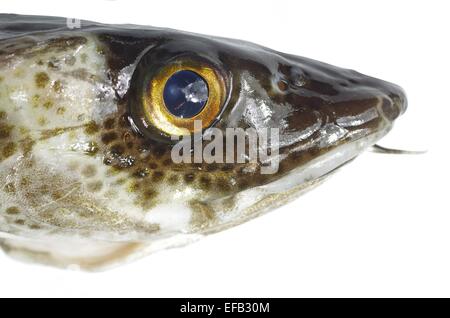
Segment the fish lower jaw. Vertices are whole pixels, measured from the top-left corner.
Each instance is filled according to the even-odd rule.
[[[297,198],[304,193],[314,188],[319,185],[324,181],[333,173],[360,154],[365,150],[373,145],[389,131],[389,127],[387,125],[386,128],[377,132],[344,144],[338,146],[332,150],[291,171],[289,174],[271,183],[248,189],[238,193],[233,196],[234,205],[232,209],[226,207],[229,198],[224,198],[213,201],[208,204],[220,218],[214,226],[204,229],[202,233],[207,234],[215,233],[235,226],[273,210]]]

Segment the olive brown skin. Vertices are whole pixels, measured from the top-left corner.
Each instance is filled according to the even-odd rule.
[[[82,21],[80,29],[67,29],[66,19],[60,18],[7,15],[0,15],[0,88],[5,102],[0,107],[0,174],[6,181],[0,197],[9,204],[0,207],[0,231],[26,237],[52,237],[57,233],[70,238],[81,236],[94,242],[99,238],[115,241],[119,236],[121,241],[154,240],[158,237],[169,237],[175,233],[195,233],[212,232],[244,221],[258,214],[263,198],[250,196],[256,208],[242,215],[241,193],[281,182],[301,168],[328,156],[350,144],[360,142],[365,147],[369,147],[390,130],[394,121],[406,110],[406,94],[397,85],[310,59],[282,53],[247,42],[150,27],[110,25]],[[174,163],[170,154],[175,144],[172,139],[149,121],[143,105],[150,85],[161,69],[172,62],[185,60],[212,68],[221,81],[221,97],[219,110],[204,131],[214,127],[224,132],[228,128],[254,129],[258,131],[273,128],[279,129],[279,169],[273,174],[261,174],[262,163]],[[186,205],[191,212],[182,225],[183,217],[166,218],[157,213],[160,206],[170,206],[172,211]],[[346,162],[330,166],[324,175]],[[359,152],[349,154],[345,161],[353,159]],[[306,180],[299,177],[296,185],[301,185]]]

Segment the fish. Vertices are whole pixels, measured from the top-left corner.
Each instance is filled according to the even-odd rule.
[[[303,193],[314,188],[340,168],[374,145],[391,130],[396,119],[406,111],[407,101],[405,91],[395,84],[311,59],[284,53],[244,41],[147,26],[106,24],[65,18],[0,14],[0,245],[5,253],[19,260],[58,267],[94,271],[108,269],[140,258],[159,250],[187,245],[203,237],[241,224],[294,200]],[[246,142],[241,148],[237,140]]]

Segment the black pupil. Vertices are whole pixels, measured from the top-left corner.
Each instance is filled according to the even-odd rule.
[[[167,109],[174,115],[181,118],[191,118],[201,112],[207,101],[209,92],[207,82],[199,75],[192,71],[183,70],[175,73],[167,80],[163,94],[164,102]]]

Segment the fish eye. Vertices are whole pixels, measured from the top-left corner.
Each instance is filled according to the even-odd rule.
[[[204,129],[211,126],[217,119],[225,102],[226,88],[223,78],[214,66],[206,62],[184,59],[170,62],[155,72],[148,82],[148,87],[143,92],[143,112],[147,121],[162,134],[167,136],[174,135],[178,136],[189,135],[196,132],[195,121],[201,121],[201,128]]]

